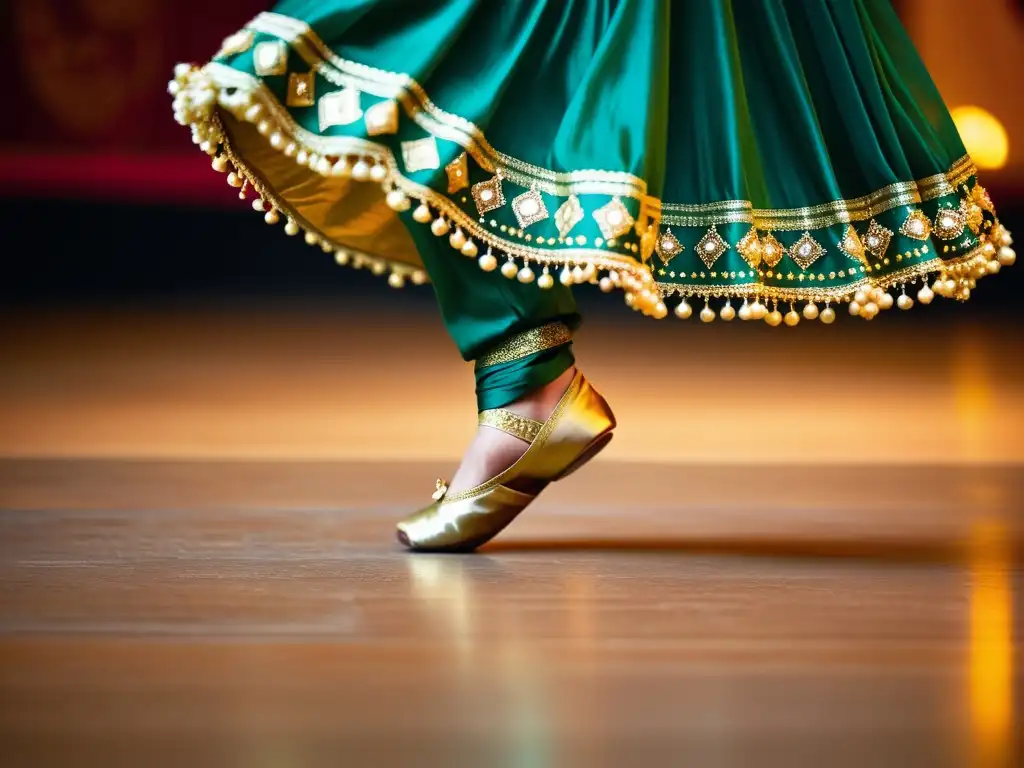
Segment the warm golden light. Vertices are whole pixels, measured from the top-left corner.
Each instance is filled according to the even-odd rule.
[[[1009,141],[1007,132],[1000,121],[988,111],[976,106],[962,106],[952,109],[951,114],[966,148],[974,162],[980,169],[999,169],[1006,165],[1009,153]]]
[[[1012,617],[1013,594],[1010,579],[1010,562],[1007,550],[1007,533],[999,523],[982,521],[975,525],[972,535],[972,550],[970,620],[970,699],[975,749],[972,765],[978,768],[997,768],[1009,764],[1013,726],[1013,640]]]

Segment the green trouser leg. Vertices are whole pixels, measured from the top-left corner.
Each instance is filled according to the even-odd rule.
[[[427,226],[414,222],[408,212],[403,218],[422,258],[434,288],[445,325],[464,359],[476,362],[476,391],[479,410],[503,407],[555,380],[574,365],[570,333],[580,326],[581,319],[570,290],[558,282],[550,290],[541,290],[535,283],[527,284],[505,278],[497,271],[485,274],[474,259],[463,256],[449,245],[447,236],[436,238]]]

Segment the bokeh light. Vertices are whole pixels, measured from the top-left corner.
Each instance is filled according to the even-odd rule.
[[[977,166],[981,169],[1000,169],[1006,165],[1009,154],[1009,141],[1007,132],[1001,122],[992,114],[983,108],[975,106],[960,106],[951,110],[951,114],[967,150]]]

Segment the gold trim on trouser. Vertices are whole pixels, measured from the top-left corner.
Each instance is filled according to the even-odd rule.
[[[564,323],[556,321],[515,335],[476,360],[475,368],[479,369],[510,362],[571,342],[571,332]]]
[[[532,442],[539,433],[544,423],[502,408],[480,411],[478,425],[488,426],[499,430],[528,442]]]

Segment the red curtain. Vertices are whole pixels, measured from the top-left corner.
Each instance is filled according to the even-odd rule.
[[[166,86],[177,61],[206,61],[224,38],[269,5],[268,0],[8,0],[0,14],[0,62],[8,78],[8,107],[0,124],[0,194],[46,193],[221,200],[228,196],[218,175],[210,173],[207,159],[192,149],[188,131],[173,122]]]

